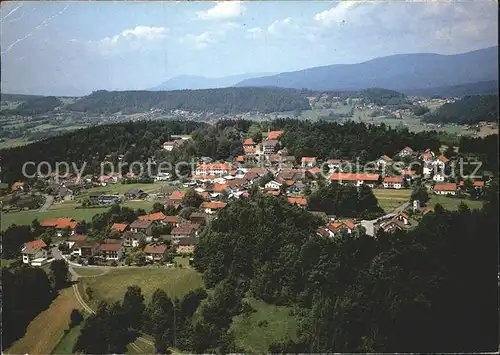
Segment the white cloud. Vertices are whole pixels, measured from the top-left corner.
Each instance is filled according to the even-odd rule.
[[[134,37],[138,39],[142,39],[150,41],[159,40],[166,38],[167,33],[168,29],[164,27],[154,27],[142,26],[138,26],[133,29],[124,30],[121,34],[122,37],[126,37],[130,36]]]
[[[264,31],[262,28],[258,27],[254,27],[247,30],[246,31],[246,36],[249,38],[257,39],[262,37],[264,33]]]
[[[289,29],[298,27],[296,26],[298,25],[292,24],[292,19],[289,17],[282,20],[277,20],[273,22],[268,26],[267,30],[269,34],[277,36],[284,35]]]
[[[345,22],[347,17],[348,12],[352,9],[356,7],[361,4],[359,2],[349,1],[344,1],[339,3],[334,7],[328,10],[318,13],[314,16],[314,20],[315,20],[324,25],[339,24]]]
[[[197,50],[201,50],[206,48],[210,44],[217,42],[218,38],[218,33],[212,32],[204,32],[198,35],[188,34],[183,37],[179,39],[179,42],[188,46],[193,49]]]
[[[141,26],[137,26],[134,28],[124,30],[119,34],[110,37],[106,37],[96,41],[87,41],[85,44],[105,55],[109,55],[128,50],[137,51],[141,51],[147,48],[148,43],[152,43],[166,39],[170,29],[163,27]],[[72,39],[71,42],[79,42],[76,40]]]
[[[213,20],[234,18],[241,15],[246,11],[246,7],[242,5],[240,1],[217,1],[215,6],[205,11],[201,11],[197,12],[198,19],[207,20]]]

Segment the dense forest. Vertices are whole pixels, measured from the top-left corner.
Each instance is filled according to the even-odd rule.
[[[481,121],[498,122],[498,116],[499,112],[498,107],[498,95],[477,95],[475,96],[467,96],[453,103],[448,103],[443,105],[433,113],[425,117],[423,121],[430,122],[465,124],[474,124]]]
[[[299,322],[299,341],[288,341],[272,345],[269,350],[274,353],[367,352],[465,352],[496,351],[498,334],[497,295],[497,237],[498,192],[494,185],[488,193],[488,201],[482,211],[472,211],[462,204],[457,212],[445,211],[437,204],[434,213],[427,214],[416,229],[391,235],[380,233],[374,238],[367,236],[361,228],[352,235],[342,234],[333,238],[324,238],[315,234],[318,223],[314,216],[274,198],[254,192],[247,201],[231,202],[203,232],[195,256],[195,266],[203,275],[206,286],[214,290],[224,288],[232,297],[231,305],[239,303],[234,298],[243,295],[259,298],[269,303],[293,305]],[[205,334],[205,342],[196,348],[196,352],[229,351],[242,351],[227,345],[230,316],[244,311],[242,307],[228,309],[225,298],[221,297],[208,316],[202,313],[196,320],[197,333]],[[221,327],[215,327],[217,315],[224,319]]]
[[[298,157],[309,156],[314,156],[324,159],[333,158],[340,159],[350,159],[355,160],[358,156],[361,163],[375,159],[385,154],[392,156],[408,145],[417,151],[422,151],[428,148],[436,151],[440,148],[439,135],[433,131],[414,133],[404,130],[393,129],[382,124],[378,126],[352,122],[348,122],[342,125],[337,123],[324,121],[314,122],[291,120],[274,121],[275,126],[285,129],[283,135],[279,138],[290,154]]]
[[[140,160],[145,162],[149,157],[153,157],[161,147],[162,143],[171,139],[171,135],[188,134],[201,127],[207,127],[206,124],[196,122],[180,121],[142,121],[134,122],[97,126],[71,132],[60,136],[54,137],[28,145],[2,150],[2,181],[12,182],[22,178],[22,167],[25,162],[32,161],[36,163],[47,161],[53,169],[56,162],[76,163],[79,168],[87,161],[86,172],[100,172],[100,163],[106,160],[106,156],[112,154],[110,161],[118,162],[118,155],[123,154],[124,161],[129,162]],[[26,170],[30,174],[34,173],[33,168]]]
[[[462,137],[460,141],[460,154],[473,154],[483,163],[482,170],[491,170],[494,172],[498,172],[499,167],[498,156],[498,146],[499,138],[498,134],[494,135],[491,135],[481,138]]]
[[[310,195],[308,202],[308,209],[312,211],[321,211],[331,215],[368,219],[373,219],[383,214],[383,210],[379,207],[378,202],[372,191],[368,186],[362,185],[359,189],[353,185],[341,185],[337,183],[331,183],[320,187]]]
[[[192,111],[223,113],[252,112],[259,112],[263,113],[311,109],[307,99],[299,91],[279,89],[251,88],[222,88],[220,89],[185,90],[161,92],[143,91],[97,91],[68,106],[69,110],[103,114],[110,114],[118,112],[127,113],[145,112],[154,109],[174,110],[176,109]]]

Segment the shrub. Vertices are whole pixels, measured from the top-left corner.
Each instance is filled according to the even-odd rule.
[[[84,319],[82,314],[81,313],[78,309],[73,309],[70,315],[70,320],[69,327],[71,328],[80,324],[83,320]]]
[[[88,300],[92,300],[93,298],[93,289],[91,287],[87,287],[85,290],[86,293],[88,298],[90,299]]]

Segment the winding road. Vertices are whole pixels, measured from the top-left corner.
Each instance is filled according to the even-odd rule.
[[[105,268],[102,274],[89,276],[80,276],[74,269],[71,263],[68,263],[68,269],[71,275],[71,280],[73,283],[72,287],[77,300],[85,311],[91,314],[95,314],[95,312],[85,301],[82,296],[78,287],[78,279],[82,277],[94,277],[101,276],[105,274],[111,270],[109,268]],[[57,248],[53,248],[52,252],[55,259],[65,259]],[[141,336],[136,338],[138,340],[150,346],[154,347],[154,343],[148,339]],[[138,347],[134,342],[129,344],[139,353],[143,353],[144,351]]]

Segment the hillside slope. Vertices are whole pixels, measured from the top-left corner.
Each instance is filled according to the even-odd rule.
[[[423,53],[419,54],[401,54],[378,58],[366,62],[355,64],[339,64],[314,68],[245,80],[235,85],[246,87],[259,87],[270,86],[323,91],[342,90],[358,90],[371,87],[378,87],[405,92],[409,90],[456,85],[492,80],[498,80],[498,46],[454,55],[444,55]]]
[[[161,84],[148,90],[151,91],[169,91],[173,90],[198,89],[224,88],[233,86],[241,81],[262,76],[271,75],[271,73],[250,73],[248,74],[244,74],[222,77],[212,78],[200,76],[187,75],[172,77],[174,78],[169,79]]]

